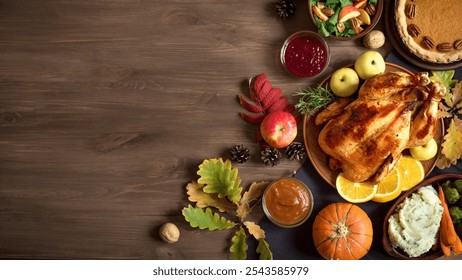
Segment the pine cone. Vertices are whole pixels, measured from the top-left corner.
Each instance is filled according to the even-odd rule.
[[[231,156],[231,160],[238,163],[245,163],[250,157],[250,151],[243,145],[236,145],[236,146],[232,148],[230,152]]]
[[[269,147],[262,150],[261,151],[261,159],[264,164],[274,166],[280,163],[280,159],[282,156],[281,152],[276,148],[272,147]]]
[[[297,159],[299,161],[305,158],[306,156],[306,152],[303,144],[299,142],[293,142],[286,148],[285,152],[288,158],[291,160]]]
[[[286,19],[294,15],[295,14],[296,6],[294,0],[280,0],[275,4],[276,12],[281,18]]]

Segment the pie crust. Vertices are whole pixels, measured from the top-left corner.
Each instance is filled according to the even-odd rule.
[[[436,63],[449,63],[462,60],[462,0],[395,0],[395,19],[398,32],[404,43],[410,51],[423,60]]]

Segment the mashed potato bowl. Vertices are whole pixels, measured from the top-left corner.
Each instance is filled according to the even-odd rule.
[[[383,225],[383,232],[382,243],[385,250],[392,257],[399,259],[410,259],[414,260],[423,259],[423,260],[436,259],[443,256],[439,243],[437,242],[426,252],[418,256],[412,257],[402,249],[392,245],[397,242],[395,237],[395,242],[393,242],[389,232],[390,224],[390,217],[397,213],[397,211],[405,205],[414,196],[412,195],[418,196],[418,190],[426,186],[432,186],[437,191],[438,189],[438,185],[448,180],[462,179],[462,174],[441,174],[428,178],[399,197],[391,207],[385,217]],[[392,221],[392,223],[396,223],[396,221]],[[435,211],[436,214],[439,211]]]

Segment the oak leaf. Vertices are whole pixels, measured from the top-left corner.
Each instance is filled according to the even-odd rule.
[[[207,193],[217,193],[219,198],[228,197],[230,201],[237,204],[241,198],[242,187],[240,186],[241,180],[238,175],[238,171],[236,168],[232,168],[231,161],[227,159],[224,163],[221,158],[217,159],[204,160],[201,166],[200,164],[197,173],[200,177],[197,182],[204,185],[203,191]]]
[[[448,102],[451,96],[451,89],[457,82],[458,81],[452,79],[455,73],[455,70],[448,70],[446,71],[432,71],[432,76],[430,76],[430,80],[433,82],[437,82],[441,83],[445,88],[446,86],[446,95],[444,98],[445,101]]]
[[[264,239],[260,239],[258,240],[259,242],[256,251],[256,252],[260,254],[259,257],[260,260],[271,260],[273,259],[273,255],[271,251],[270,250],[269,245]]]
[[[248,246],[246,242],[246,235],[244,230],[241,226],[231,239],[232,243],[230,250],[233,254],[232,255],[232,259],[235,260],[244,260],[247,258],[247,254]]]
[[[217,194],[211,193],[207,193],[203,191],[204,185],[200,184],[195,181],[193,181],[186,186],[188,196],[188,200],[192,202],[196,202],[196,206],[201,208],[212,207],[217,208],[221,212],[230,212],[236,210],[236,205],[232,203],[225,198],[219,198]]]
[[[210,208],[205,208],[205,212],[202,208],[196,207],[191,206],[193,205],[188,205],[188,207],[183,208],[182,213],[186,221],[188,221],[193,228],[198,227],[201,229],[216,230],[220,230],[232,228],[236,225],[234,222],[228,220],[224,217],[212,212]]]
[[[452,118],[444,136],[443,141],[441,145],[442,149],[441,150],[441,154],[440,158],[444,156],[444,158],[440,159],[437,164],[439,168],[444,168],[450,165],[456,164],[457,160],[462,158],[462,120],[457,117]],[[449,165],[445,164],[449,163]]]
[[[242,221],[250,212],[250,203],[261,198],[263,194],[264,190],[265,190],[269,183],[269,181],[258,181],[260,182],[255,182],[251,184],[249,188],[243,195],[239,203],[237,210],[237,215]]]
[[[243,222],[249,232],[256,240],[263,239],[265,238],[265,232],[259,225],[254,223],[255,222],[248,221],[244,221],[246,222]]]

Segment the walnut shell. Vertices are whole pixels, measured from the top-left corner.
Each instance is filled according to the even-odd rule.
[[[378,30],[374,30],[367,34],[366,34],[363,40],[363,42],[364,46],[371,49],[375,49],[379,48],[383,46],[385,42],[385,38],[384,33]]]
[[[180,232],[178,228],[175,224],[171,223],[166,223],[162,225],[159,230],[159,235],[161,238],[163,240],[168,243],[172,243],[177,242],[180,236]]]

